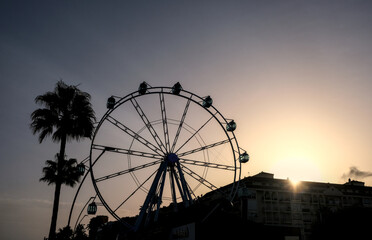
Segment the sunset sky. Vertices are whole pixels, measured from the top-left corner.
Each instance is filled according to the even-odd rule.
[[[39,182],[45,160],[53,158],[60,146],[48,139],[40,145],[29,129],[30,115],[38,106],[34,102],[35,97],[53,89],[57,81],[61,79],[91,94],[93,107],[99,120],[106,110],[106,100],[110,95],[123,96],[136,90],[141,82],[146,81],[152,86],[170,86],[179,81],[184,88],[201,96],[212,95],[216,109],[237,122],[236,134],[240,146],[250,154],[251,160],[242,168],[242,177],[251,176],[262,171],[274,173],[276,178],[337,183],[344,183],[350,177],[372,186],[372,10],[372,2],[368,0],[307,1],[303,0],[207,1],[37,1],[2,0],[0,4],[0,104],[2,111],[0,115],[1,140],[0,181],[0,239],[15,240],[27,239],[36,240],[48,235],[52,206],[54,188]],[[75,189],[62,187],[58,228],[66,225],[68,213]],[[67,144],[67,155],[81,160],[88,156],[90,141]],[[88,183],[84,191],[93,191]],[[78,206],[82,206],[86,200],[79,200]]]

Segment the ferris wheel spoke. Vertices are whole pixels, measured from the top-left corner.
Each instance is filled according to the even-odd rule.
[[[163,159],[163,157],[157,154],[155,154],[139,151],[127,149],[125,149],[114,147],[100,145],[94,144],[92,145],[92,149],[99,150],[104,150],[110,152],[118,153],[123,154],[137,156],[148,158],[159,159]]]
[[[157,147],[135,132],[116,119],[108,115],[107,120],[115,126],[123,131],[144,145],[151,150],[159,154],[163,153],[162,152],[162,150]]]
[[[185,120],[188,110],[191,100],[191,98],[189,98],[186,104],[183,114],[181,118],[181,120],[178,127],[177,132],[174,139],[171,150],[171,152],[173,152],[179,137],[180,133],[182,129],[183,124]]]
[[[212,118],[213,120],[214,116],[218,113],[216,113],[210,117],[197,131],[193,133],[193,135],[184,142],[183,145],[181,145],[175,153],[176,153],[184,147],[195,135],[209,123]]]
[[[121,175],[136,171],[142,169],[158,164],[163,160],[160,160],[156,161],[141,165],[131,168],[121,171],[111,174],[98,178],[95,179],[96,182],[98,182],[110,179]]]
[[[165,104],[164,95],[163,93],[159,93],[160,103],[161,107],[161,111],[163,124],[164,137],[165,141],[165,146],[168,153],[170,149],[169,135],[167,119]]]
[[[182,165],[182,168],[184,172],[196,180],[200,183],[213,191],[219,189],[214,185],[198,174],[193,171],[189,168],[184,165]]]
[[[138,190],[142,188],[145,183],[149,181],[150,178],[151,180],[151,177],[159,170],[155,170],[148,178],[133,191],[124,201],[120,204],[119,205],[114,211],[115,212],[131,198]]]
[[[157,144],[164,154],[168,151],[165,150],[167,150],[163,143],[159,137],[157,133],[154,129],[152,125],[145,114],[142,109],[138,103],[135,98],[130,99],[130,100],[132,104],[141,118],[143,122],[147,128]]]
[[[194,149],[188,151],[183,153],[177,154],[178,157],[180,157],[195,153],[201,151],[218,146],[229,142],[231,141],[229,139],[225,139],[227,140],[224,140],[211,144],[198,148]]]
[[[220,169],[224,170],[235,171],[235,166],[226,165],[214,163],[198,161],[196,160],[192,160],[188,159],[180,158],[179,162],[186,164],[197,166],[213,168]]]

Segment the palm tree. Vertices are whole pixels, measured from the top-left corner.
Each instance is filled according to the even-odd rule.
[[[78,89],[77,86],[67,85],[61,79],[56,85],[54,91],[40,95],[35,98],[35,102],[45,108],[40,108],[34,111],[31,115],[31,123],[30,127],[34,135],[39,133],[39,142],[41,143],[48,136],[52,136],[53,142],[60,142],[60,150],[54,167],[52,162],[47,162],[48,168],[55,168],[55,176],[52,173],[51,177],[55,177],[55,180],[48,179],[49,170],[45,170],[43,179],[49,183],[55,184],[55,189],[52,218],[49,235],[49,240],[55,240],[55,235],[61,186],[67,178],[62,174],[66,173],[63,169],[65,165],[65,154],[66,142],[72,140],[79,140],[85,137],[90,138],[93,134],[95,118],[94,112],[91,106],[89,94]]]
[[[62,161],[61,165],[62,165],[60,174],[58,174],[58,166],[59,154],[55,154],[57,155],[55,157],[56,161],[48,160],[44,163],[47,165],[43,169],[44,176],[39,180],[49,183],[48,184],[48,185],[52,184],[56,184],[58,181],[59,183],[67,185],[71,187],[74,187],[77,182],[79,182],[81,175],[77,167],[77,163],[76,159],[71,159]]]

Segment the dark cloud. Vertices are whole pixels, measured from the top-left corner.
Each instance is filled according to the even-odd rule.
[[[366,171],[362,171],[357,168],[357,167],[354,166],[350,167],[350,168],[348,173],[344,173],[342,176],[342,178],[350,178],[361,179],[369,177],[372,177],[372,172]]]

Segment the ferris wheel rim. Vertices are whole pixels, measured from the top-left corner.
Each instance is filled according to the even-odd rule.
[[[94,163],[92,163],[92,155],[94,142],[102,124],[107,120],[108,116],[122,105],[132,99],[135,99],[145,95],[160,94],[167,94],[180,97],[187,99],[207,111],[222,128],[230,143],[230,147],[231,147],[234,158],[234,178],[232,183],[232,187],[228,197],[231,200],[235,195],[237,191],[241,175],[241,163],[242,162],[238,161],[240,154],[240,148],[236,137],[235,136],[234,132],[228,132],[225,128],[224,125],[228,124],[228,121],[214,105],[212,105],[208,108],[203,107],[201,103],[204,99],[201,97],[189,91],[183,90],[178,94],[172,94],[172,87],[150,87],[145,94],[140,94],[139,89],[138,91],[134,91],[121,98],[117,97],[119,100],[112,109],[108,109],[103,116],[95,129],[94,134],[91,141],[89,163],[91,169],[90,173],[93,185],[98,197],[107,210],[113,217],[122,222],[121,218],[115,213],[107,203],[101,193],[97,185],[96,180],[93,169]],[[233,145],[233,140],[235,144],[235,148]],[[217,119],[218,115],[221,119]],[[94,161],[98,161],[99,157]],[[107,150],[103,150],[102,155],[105,151]],[[222,119],[225,122],[221,122]],[[189,96],[184,96],[187,94]]]

